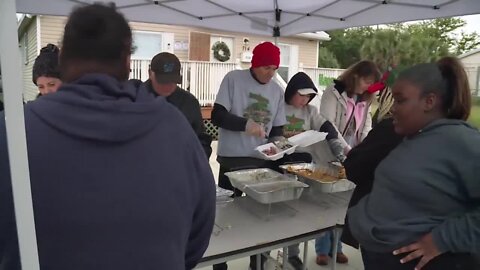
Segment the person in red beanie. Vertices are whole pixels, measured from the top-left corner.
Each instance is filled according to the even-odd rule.
[[[280,51],[278,47],[268,41],[256,46],[253,51],[253,56],[250,69],[230,71],[224,78],[217,95],[212,114],[212,123],[219,127],[219,135],[217,155],[217,160],[220,165],[218,186],[226,189],[234,190],[228,178],[223,173],[246,168],[270,168],[274,169],[275,165],[272,161],[256,158],[254,149],[258,146],[266,143],[270,140],[283,135],[283,127],[286,123],[284,103],[284,90],[272,79],[280,63]],[[214,270],[227,269],[227,263],[212,266]],[[256,270],[256,257],[252,256],[250,262],[250,268]],[[239,190],[235,190],[236,197],[242,194]],[[261,269],[263,269],[263,255],[262,257]]]
[[[276,46],[270,42],[265,42],[256,46],[253,51],[253,57],[251,63],[251,70],[255,76],[254,77],[259,83],[263,84],[267,84],[273,77],[280,64],[280,49]]]

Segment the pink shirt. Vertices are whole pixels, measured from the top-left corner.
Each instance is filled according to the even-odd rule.
[[[365,109],[367,105],[366,101],[360,102],[358,103],[357,104],[353,98],[348,97],[346,98],[347,108],[347,119],[350,119],[353,110],[354,112],[354,118],[350,121],[355,121],[355,134],[358,135],[359,129],[360,131],[361,126],[360,126],[364,118],[365,114]],[[355,137],[357,137],[358,140],[358,136]]]

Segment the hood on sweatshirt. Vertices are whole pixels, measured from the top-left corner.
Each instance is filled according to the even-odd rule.
[[[63,133],[80,138],[108,142],[125,142],[146,134],[161,121],[157,115],[169,105],[164,98],[156,97],[148,91],[144,84],[137,80],[131,80],[124,82],[120,82],[114,78],[103,74],[86,74],[73,83],[63,84],[57,93],[50,94],[26,105],[26,110],[30,110],[44,122]]]
[[[409,137],[412,138],[426,132],[432,131],[438,128],[445,127],[464,126],[462,127],[467,128],[463,130],[467,130],[478,131],[477,129],[465,121],[457,119],[454,119],[443,118],[435,120],[434,121],[428,124],[417,133]]]
[[[306,73],[302,72],[298,72],[291,78],[287,85],[284,96],[286,104],[290,104],[291,100],[297,91],[301,89],[312,89],[317,93],[319,92],[318,91],[315,85],[311,79]],[[310,102],[314,97],[313,95],[312,95],[309,101]]]

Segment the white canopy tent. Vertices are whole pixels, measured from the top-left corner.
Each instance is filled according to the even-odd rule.
[[[480,13],[480,0],[302,0],[258,0],[254,1],[224,0],[112,0],[120,11],[131,21],[204,27],[221,30],[273,36],[285,36],[308,32],[405,21],[474,14]],[[20,54],[18,48],[16,13],[26,13],[48,15],[68,15],[74,6],[93,3],[99,1],[89,0],[0,0],[0,56],[2,71],[9,155],[22,265],[23,270],[35,270],[39,269],[30,185],[22,101],[22,92],[23,86],[21,75]]]
[[[279,35],[286,36],[301,33],[351,27],[355,26],[397,22],[422,19],[469,14],[473,14],[480,11],[478,0],[389,0],[385,1],[379,0],[261,0],[254,1],[224,0],[163,0],[158,1],[146,0],[114,0],[118,8],[132,21],[206,27],[215,29],[264,35],[273,35],[276,28]],[[74,5],[97,2],[93,0],[17,0],[17,12],[50,15],[68,15]]]

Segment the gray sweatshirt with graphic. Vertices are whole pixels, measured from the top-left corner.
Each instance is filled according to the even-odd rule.
[[[365,249],[376,252],[391,252],[398,248],[417,241],[426,234],[432,232],[435,244],[440,251],[480,253],[480,132],[463,121],[443,119],[433,122],[416,135],[406,139],[383,160],[376,169],[373,191],[350,210],[348,216],[352,232]]]

